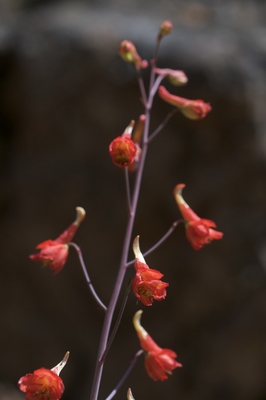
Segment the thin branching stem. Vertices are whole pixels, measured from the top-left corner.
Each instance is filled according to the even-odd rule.
[[[142,102],[144,106],[145,108],[147,104],[147,96],[144,84],[143,79],[142,77],[139,69],[136,69],[137,77],[140,91],[142,99]]]
[[[116,395],[118,391],[129,375],[134,367],[137,361],[138,357],[142,354],[143,354],[143,350],[141,348],[135,355],[131,361],[130,364],[119,382],[115,388],[109,395],[105,400],[110,400]]]
[[[75,248],[76,252],[77,252],[82,270],[85,277],[86,282],[93,297],[102,310],[106,312],[107,308],[104,304],[100,299],[95,290],[91,282],[85,263],[83,257],[81,249],[76,243],[72,242],[71,242],[68,244],[74,248]]]
[[[152,253],[153,252],[167,240],[170,235],[171,235],[178,225],[178,224],[183,222],[183,220],[176,220],[167,231],[161,238],[161,239],[156,242],[152,247],[145,252],[143,254],[144,257]],[[127,267],[129,267],[134,264],[135,260],[132,260],[127,263]]]
[[[127,286],[125,294],[120,307],[119,313],[116,320],[113,330],[111,333],[107,346],[103,355],[100,361],[102,363],[104,362],[110,348],[112,344],[121,321],[124,311],[128,298],[130,292],[131,284],[132,280],[131,279]]]
[[[151,87],[151,92],[153,96],[155,95],[160,84],[165,77],[166,76],[160,75],[156,78],[156,79],[152,88]]]
[[[119,270],[109,304],[106,312],[99,346],[96,366],[91,395],[91,400],[97,400],[100,386],[104,363],[100,362],[104,354],[106,348],[114,312],[126,271],[126,266],[135,218],[138,201],[146,156],[148,146],[147,139],[149,128],[150,116],[149,109],[146,107],[146,119],[144,131],[142,154],[137,172],[136,177],[132,200],[132,204],[129,216],[125,234]]]
[[[102,360],[106,350],[114,313],[121,289],[127,268],[127,263],[129,250],[132,238],[132,233],[134,225],[143,174],[144,168],[148,147],[148,140],[150,124],[150,110],[152,106],[154,95],[151,94],[151,89],[154,84],[154,80],[155,76],[154,71],[155,64],[152,64],[152,76],[150,82],[150,87],[148,99],[147,98],[142,78],[139,71],[137,71],[139,85],[142,97],[145,107],[145,122],[143,134],[142,152],[138,168],[136,174],[134,188],[131,203],[131,207],[126,228],[119,269],[111,297],[105,316],[98,351],[97,359],[90,400],[97,400],[98,398],[104,364],[105,363],[100,361]]]
[[[163,121],[152,133],[149,137],[149,143],[155,138],[166,125],[168,122],[178,110],[177,108],[175,109],[174,109],[170,112],[167,115]]]

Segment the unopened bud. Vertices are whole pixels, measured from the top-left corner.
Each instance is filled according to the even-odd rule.
[[[173,25],[172,24],[169,20],[166,20],[161,23],[159,32],[158,36],[158,40],[159,40],[163,39],[161,38],[171,33],[173,29]]]
[[[125,40],[121,42],[119,49],[119,54],[124,61],[131,63],[133,63],[136,69],[146,68],[148,66],[148,62],[140,57],[133,42],[132,42],[128,40]]]

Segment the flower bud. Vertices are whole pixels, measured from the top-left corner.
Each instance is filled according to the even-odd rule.
[[[159,40],[163,39],[161,38],[171,33],[173,29],[173,25],[172,24],[169,20],[166,20],[161,23],[159,32],[158,36],[158,40]]]
[[[121,42],[119,49],[119,54],[124,61],[131,63],[133,63],[136,69],[147,68],[148,64],[147,60],[143,60],[139,55],[134,44],[130,41],[129,40],[125,40]]]

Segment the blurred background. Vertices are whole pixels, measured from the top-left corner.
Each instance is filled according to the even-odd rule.
[[[40,367],[53,368],[68,349],[71,353],[69,364],[62,373],[66,388],[63,399],[85,400],[89,397],[103,315],[88,292],[77,257],[73,249],[62,272],[54,277],[49,269],[28,259],[37,244],[47,239],[54,239],[75,219],[75,206],[85,207],[87,216],[74,239],[82,248],[92,281],[102,300],[108,303],[118,266],[127,216],[123,171],[113,165],[108,154],[108,146],[112,139],[121,134],[131,119],[136,119],[143,110],[133,68],[121,60],[117,54],[120,41],[126,39],[134,41],[141,56],[147,59],[152,57],[159,25],[165,19],[171,19],[175,30],[162,41],[158,66],[185,70],[189,83],[180,89],[166,87],[179,96],[211,102],[213,110],[203,121],[192,121],[177,113],[150,146],[134,233],[141,235],[141,248],[144,252],[160,238],[180,215],[172,194],[176,183],[185,183],[184,198],[201,217],[214,220],[225,238],[195,252],[186,241],[183,226],[179,226],[167,242],[146,260],[150,266],[163,272],[165,281],[170,283],[166,300],[146,309],[142,318],[143,324],[160,346],[175,349],[183,366],[164,382],[154,382],[147,376],[141,359],[116,398],[125,400],[127,388],[131,386],[135,399],[230,400],[266,400],[266,394],[266,135],[266,5],[263,1],[227,0],[165,0],[161,1],[119,0],[106,1],[0,0],[0,220],[1,254],[0,304],[0,400],[20,400],[26,397],[16,388],[19,377]],[[132,324],[132,315],[140,307],[131,293],[122,323],[106,364],[100,399],[106,398],[120,378],[139,346]],[[172,107],[156,97],[150,127],[155,129]],[[133,269],[127,273],[125,284],[133,274]],[[149,72],[144,72],[145,83]]]

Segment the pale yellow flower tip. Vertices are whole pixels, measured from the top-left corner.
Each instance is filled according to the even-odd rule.
[[[67,362],[69,357],[70,353],[71,352],[67,351],[64,356],[61,362],[58,364],[53,368],[50,370],[52,371],[58,375],[58,377],[60,373],[62,369],[63,369]]]
[[[124,132],[124,133],[130,135],[131,137],[133,129],[135,125],[135,121],[133,120],[132,119],[129,125],[128,125]]]
[[[186,206],[187,208],[188,206],[184,199],[183,198],[182,193],[183,189],[185,186],[185,184],[179,184],[175,186],[174,191],[174,196],[176,201],[179,205],[182,204]]]
[[[127,400],[135,400],[132,394],[132,392],[130,388],[129,388],[127,392]]]
[[[76,218],[74,223],[79,226],[80,224],[84,219],[86,215],[86,214],[85,210],[81,207],[76,207]]]
[[[146,264],[146,262],[143,256],[143,255],[140,250],[139,243],[139,235],[137,236],[136,237],[133,242],[133,251],[136,259],[137,259],[141,262]]]
[[[146,331],[141,325],[140,320],[141,320],[141,316],[143,312],[143,310],[138,310],[135,314],[133,318],[133,324],[138,335],[141,339],[145,339],[148,333]]]

